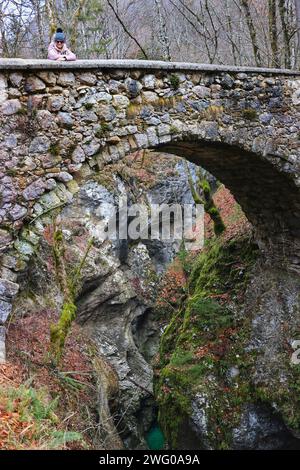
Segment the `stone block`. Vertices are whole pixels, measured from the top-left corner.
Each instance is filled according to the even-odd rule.
[[[6,359],[6,352],[5,343],[6,331],[4,326],[0,326],[0,364],[1,364],[5,363]]]

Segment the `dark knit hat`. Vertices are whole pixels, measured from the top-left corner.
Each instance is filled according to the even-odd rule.
[[[54,38],[55,41],[63,41],[64,43],[65,39],[65,36],[62,29],[61,28],[57,28]]]

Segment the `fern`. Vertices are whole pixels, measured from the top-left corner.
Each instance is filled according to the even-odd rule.
[[[77,432],[69,431],[54,431],[52,434],[52,439],[50,442],[49,447],[52,448],[56,448],[64,446],[68,443],[73,442],[80,441],[84,440],[81,434]]]

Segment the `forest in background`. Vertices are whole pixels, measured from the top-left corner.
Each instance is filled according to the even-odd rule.
[[[300,41],[300,0],[94,0],[0,0],[0,57],[46,58],[49,40],[58,25],[67,32],[69,45],[80,59],[145,59],[253,66],[295,68],[299,67]]]

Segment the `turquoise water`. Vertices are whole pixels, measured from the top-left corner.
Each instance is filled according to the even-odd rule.
[[[155,425],[153,425],[149,431],[146,436],[146,441],[150,450],[160,450],[164,448],[165,440],[164,436],[161,429],[160,428],[156,423]]]

